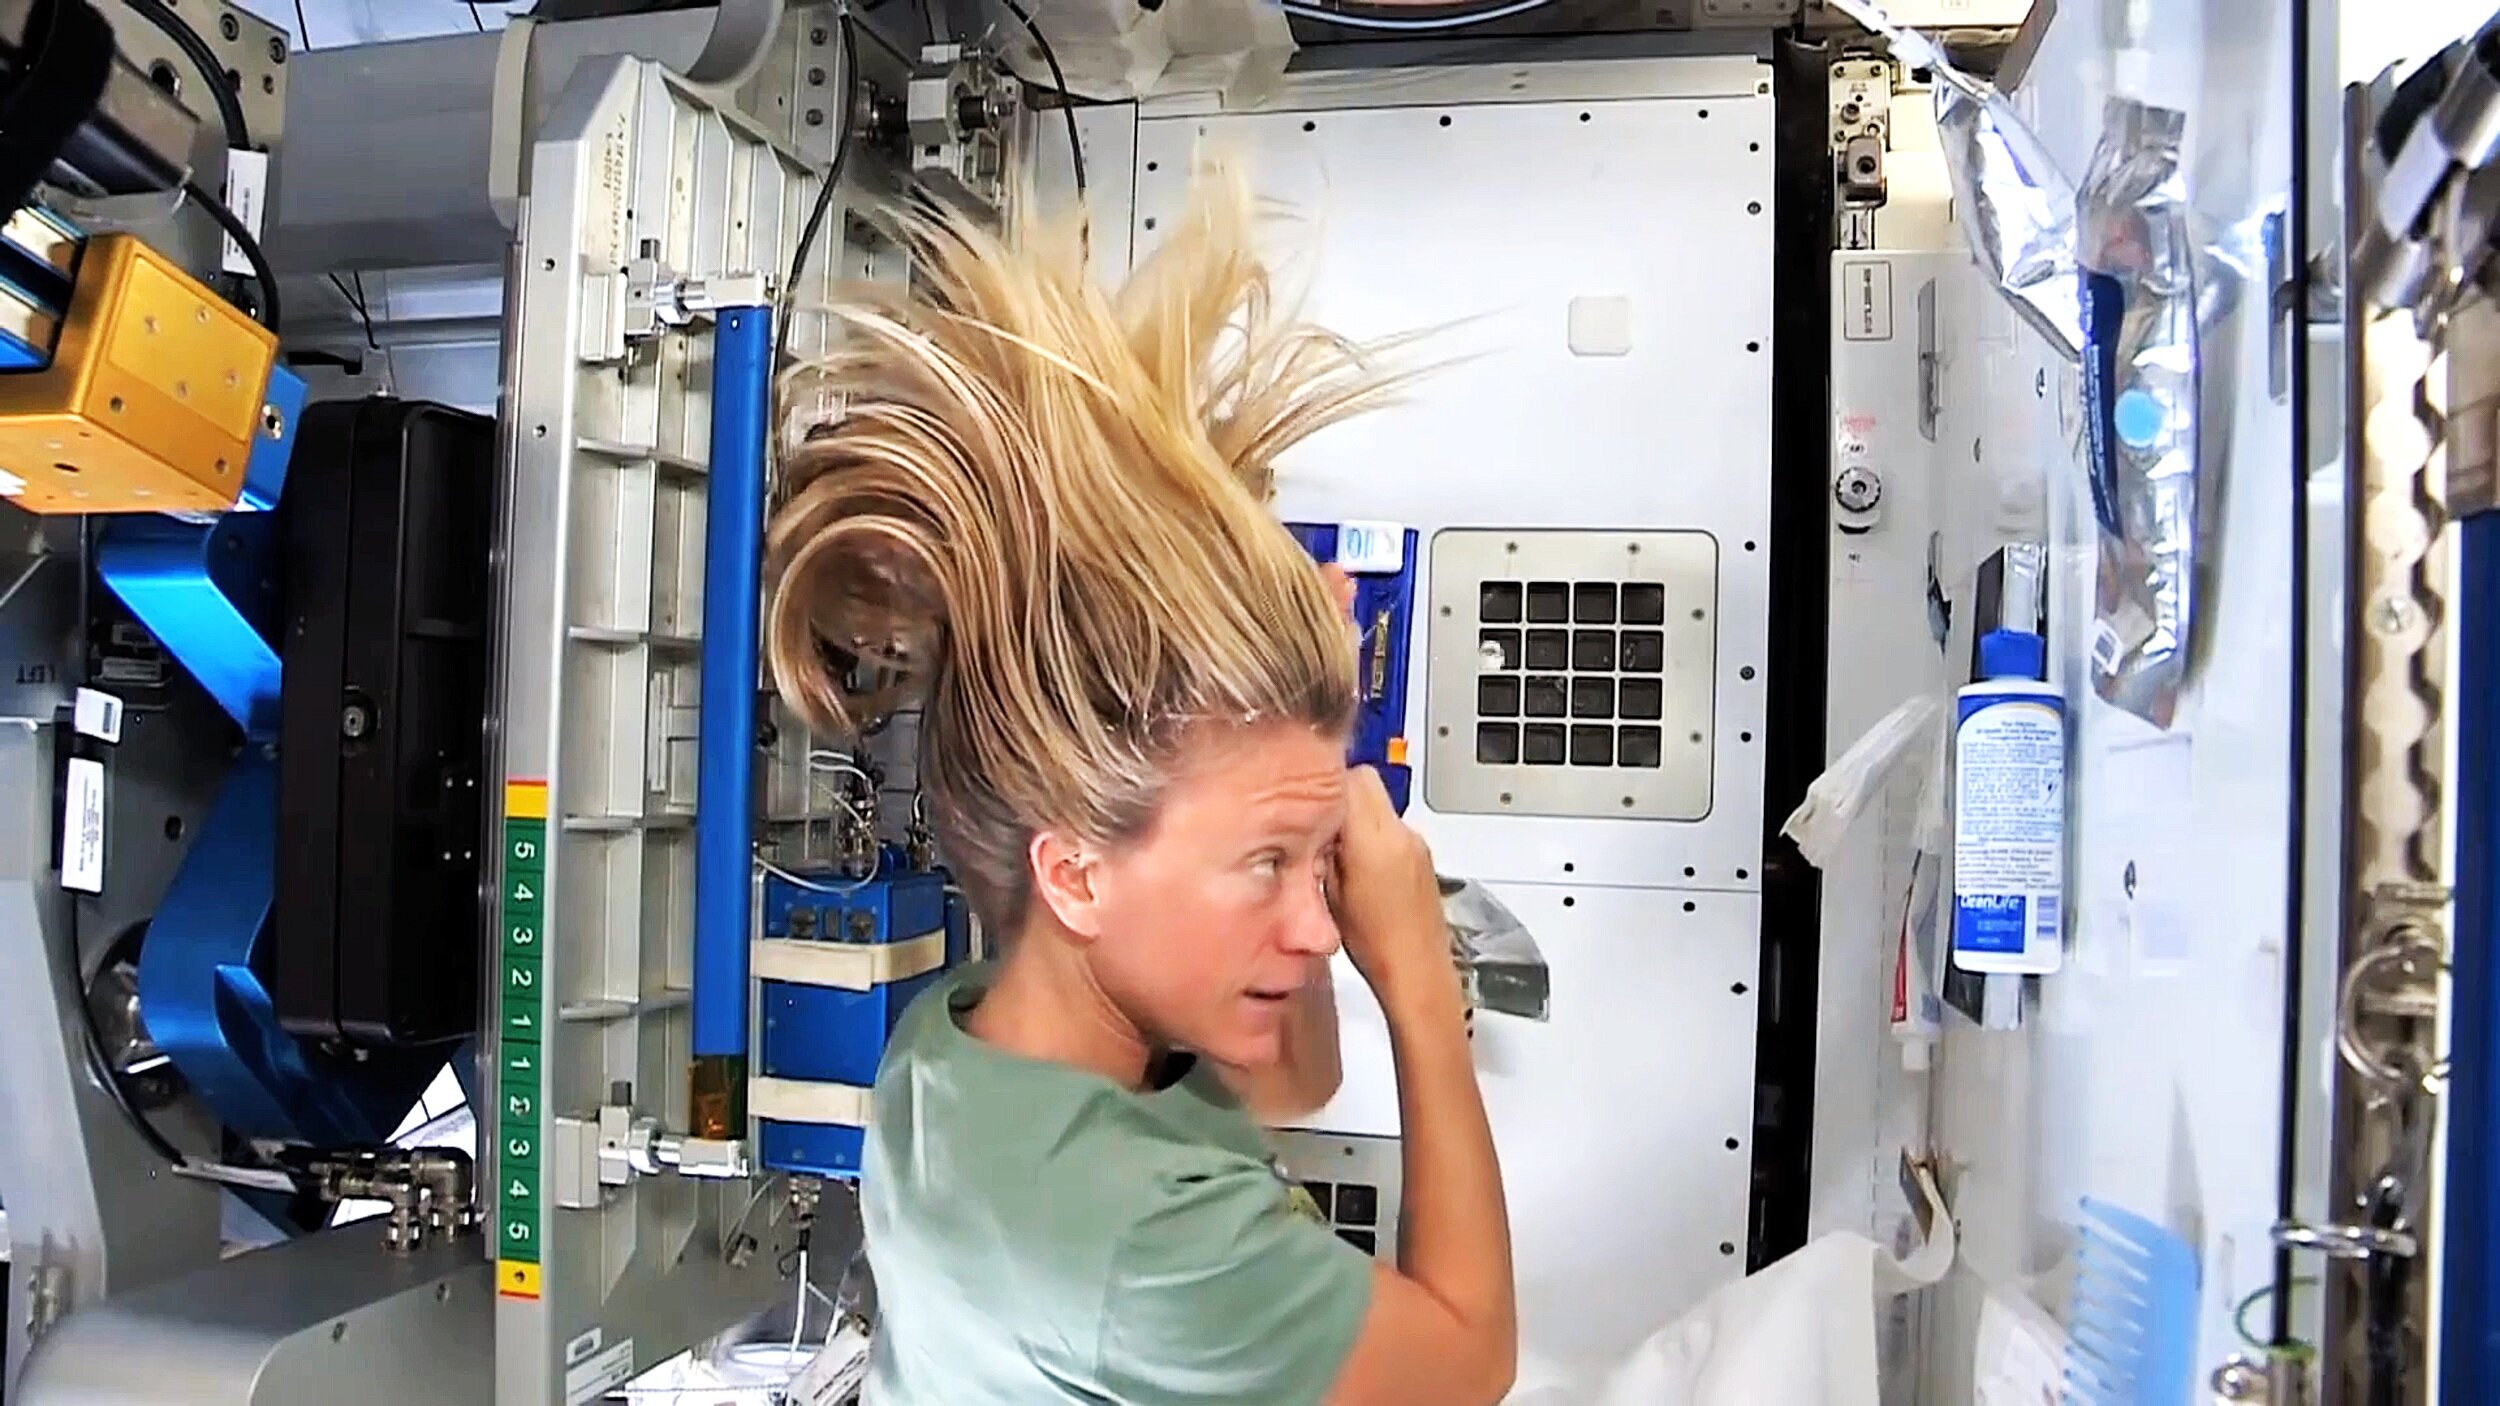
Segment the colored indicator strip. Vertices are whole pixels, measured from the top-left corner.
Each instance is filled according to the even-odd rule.
[[[542,992],[547,789],[544,781],[507,782],[500,906],[500,1062],[496,1084],[498,1105],[497,1290],[505,1297],[535,1299],[540,1296],[541,1186],[544,997]]]

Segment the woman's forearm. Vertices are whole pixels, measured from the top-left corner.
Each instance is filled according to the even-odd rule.
[[[1401,1114],[1403,1183],[1399,1249],[1400,1271],[1438,1299],[1495,1358],[1481,1368],[1506,1388],[1515,1367],[1516,1309],[1507,1212],[1497,1158],[1467,1035],[1463,1001],[1447,970],[1380,991],[1390,1030]]]

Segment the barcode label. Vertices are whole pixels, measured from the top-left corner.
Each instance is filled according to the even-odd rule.
[[[268,179],[269,157],[267,153],[240,149],[229,149],[222,200],[238,220],[258,240],[262,234]],[[238,243],[229,236],[223,239],[222,269],[228,273],[250,276],[255,270]]]
[[[123,702],[117,696],[89,688],[79,688],[74,695],[73,726],[78,733],[109,743],[117,744],[121,740],[123,719]]]
[[[101,762],[86,758],[72,758],[67,765],[61,851],[61,882],[64,888],[92,894],[102,893],[104,874],[104,769]]]

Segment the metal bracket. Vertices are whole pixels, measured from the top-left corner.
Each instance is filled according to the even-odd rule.
[[[629,1109],[612,1105],[600,1109],[599,1180],[606,1185],[627,1185],[635,1176],[654,1177],[672,1173],[693,1179],[738,1180],[751,1175],[751,1161],[744,1141],[694,1138],[664,1131],[656,1117],[634,1117]],[[622,1133],[611,1142],[610,1131],[622,1126]]]
[[[1829,71],[1830,142],[1840,217],[1842,249],[1874,248],[1873,213],[1889,199],[1885,163],[1890,137],[1890,111],[1895,74],[1892,62],[1881,58],[1852,58],[1833,61]]]
[[[927,45],[906,89],[905,109],[911,168],[914,176],[958,204],[993,215],[1002,207],[1009,140],[1022,104],[1020,83],[990,55],[961,43]]]
[[[733,308],[771,306],[776,279],[769,273],[728,273],[702,277],[684,275],[660,259],[656,241],[645,240],[637,257],[618,272],[587,278],[580,355],[587,364],[612,364],[626,360],[633,348],[673,331],[682,331],[711,320],[716,313]]]

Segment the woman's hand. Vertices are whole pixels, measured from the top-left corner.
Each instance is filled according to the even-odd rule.
[[[1379,774],[1368,766],[1350,771],[1348,813],[1338,846],[1332,903],[1347,954],[1392,1018],[1405,1013],[1407,1004],[1423,1001],[1458,1013],[1462,1003],[1434,866],[1426,843],[1397,816]]]

